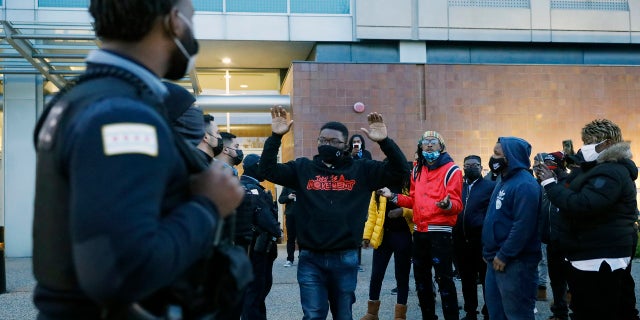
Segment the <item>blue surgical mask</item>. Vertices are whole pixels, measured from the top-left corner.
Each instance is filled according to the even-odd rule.
[[[425,151],[422,151],[422,156],[429,162],[433,162],[440,156],[440,152],[438,151],[429,152]]]

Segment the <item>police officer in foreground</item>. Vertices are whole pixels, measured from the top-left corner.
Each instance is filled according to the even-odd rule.
[[[89,9],[95,20],[96,35],[102,40],[102,49],[89,54],[85,73],[74,87],[62,91],[45,110],[34,134],[37,154],[37,167],[33,235],[34,239],[33,268],[37,283],[34,294],[34,302],[39,311],[38,319],[123,319],[132,309],[132,303],[150,298],[152,294],[176,281],[186,270],[210,251],[219,221],[230,214],[241,201],[243,190],[231,173],[215,164],[197,174],[185,155],[194,150],[174,135],[167,121],[163,103],[167,91],[160,78],[175,80],[184,76],[198,48],[192,29],[193,6],[190,0],[92,0]]]
[[[260,155],[250,154],[244,158],[243,165],[244,172],[239,181],[245,189],[245,195],[241,204],[237,209],[236,236],[236,243],[242,246],[247,250],[253,269],[254,278],[246,291],[242,316],[242,320],[266,320],[266,311],[265,300],[272,286],[272,275],[273,263],[277,255],[276,240],[281,237],[280,225],[277,220],[277,209],[271,193],[258,183],[264,181],[264,177],[259,168]]]

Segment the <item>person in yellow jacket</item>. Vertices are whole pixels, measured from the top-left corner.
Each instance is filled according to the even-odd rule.
[[[383,189],[373,192],[370,201],[368,219],[365,225],[362,244],[363,248],[374,247],[369,292],[368,311],[360,320],[378,320],[378,312],[380,305],[380,295],[382,282],[389,262],[392,255],[394,256],[395,270],[395,276],[397,284],[397,302],[395,309],[394,319],[406,319],[407,304],[412,250],[413,213],[411,209],[405,209],[399,207],[380,194],[383,193]],[[402,191],[400,187],[393,188],[392,192],[400,193]]]

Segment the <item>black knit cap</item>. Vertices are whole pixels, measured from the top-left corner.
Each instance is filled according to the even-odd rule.
[[[190,92],[181,86],[168,82],[164,82],[169,92],[168,96],[165,99],[165,104],[168,116],[172,125],[181,136],[193,146],[197,146],[201,141],[205,133],[205,126],[203,122],[203,113],[201,109],[193,104],[196,100]]]
[[[245,169],[254,165],[260,161],[260,156],[255,154],[248,154],[248,155],[244,157],[243,164],[243,168]]]
[[[174,121],[180,117],[189,107],[193,105],[196,100],[194,96],[187,90],[183,87],[174,83],[168,82],[163,82],[168,90],[168,94],[165,100],[165,104],[168,114],[169,120]]]

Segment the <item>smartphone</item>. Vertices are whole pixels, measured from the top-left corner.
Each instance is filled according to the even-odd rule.
[[[570,140],[564,140],[562,141],[563,151],[565,155],[574,155],[575,153],[574,149],[573,148],[572,140],[568,139]]]
[[[535,156],[535,159],[537,163],[533,166],[534,170],[538,168],[543,166],[544,164],[544,160],[541,154],[540,153]]]

